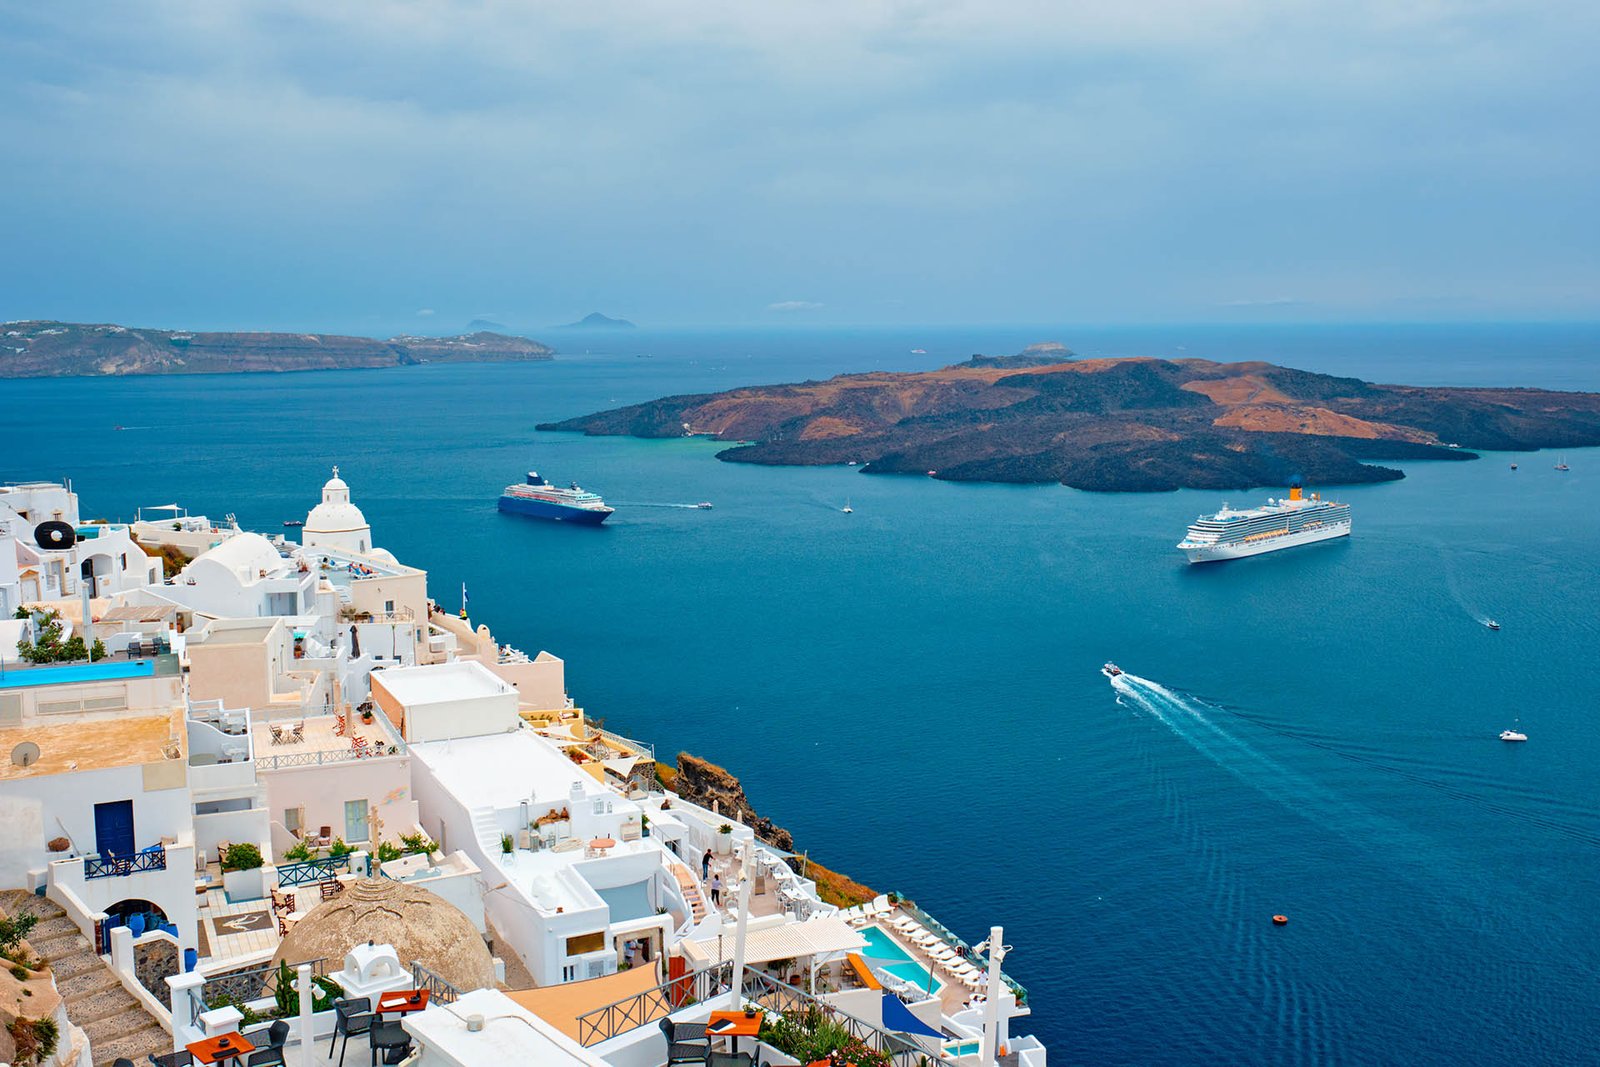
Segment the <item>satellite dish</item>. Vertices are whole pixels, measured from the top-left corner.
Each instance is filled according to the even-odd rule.
[[[37,762],[40,757],[40,748],[36,743],[29,741],[24,741],[15,746],[11,755],[11,759],[14,765],[21,767],[27,767]]]
[[[39,523],[33,531],[36,544],[42,549],[48,551],[64,551],[72,548],[77,540],[74,528],[68,523],[56,520]]]

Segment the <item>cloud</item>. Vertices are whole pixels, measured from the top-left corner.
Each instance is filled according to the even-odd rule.
[[[768,304],[766,310],[772,312],[802,312],[819,310],[824,307],[823,303],[801,300],[788,300]]]
[[[430,308],[421,308],[414,313],[419,317],[429,317],[435,315],[434,309]]]

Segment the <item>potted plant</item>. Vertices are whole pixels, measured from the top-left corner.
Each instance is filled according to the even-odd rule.
[[[733,827],[727,823],[723,823],[718,830],[714,847],[717,854],[727,854],[731,852]]]
[[[508,833],[502,833],[500,840],[502,855],[509,857],[513,854],[515,847],[515,843],[512,834]]]
[[[53,854],[61,854],[68,853],[71,849],[71,843],[69,839],[63,836],[59,836],[50,840],[46,846],[48,851]]]
[[[262,854],[256,845],[246,842],[241,842],[230,845],[222,856],[222,867],[225,893],[228,901],[253,900],[265,897]]]

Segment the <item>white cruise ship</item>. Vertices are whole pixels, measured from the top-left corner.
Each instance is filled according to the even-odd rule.
[[[1264,507],[1237,511],[1226,505],[1213,516],[1200,516],[1177,546],[1194,563],[1240,558],[1349,535],[1352,525],[1349,505],[1322,500],[1317,493],[1305,498],[1300,484],[1294,484],[1287,499],[1268,500]]]

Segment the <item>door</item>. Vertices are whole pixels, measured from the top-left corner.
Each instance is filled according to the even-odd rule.
[[[122,800],[95,804],[96,851],[103,857],[111,856],[128,857],[134,853],[134,833],[132,800]]]
[[[366,842],[369,836],[368,813],[368,802],[363,799],[347,801],[344,807],[345,818],[344,839],[347,843]]]

